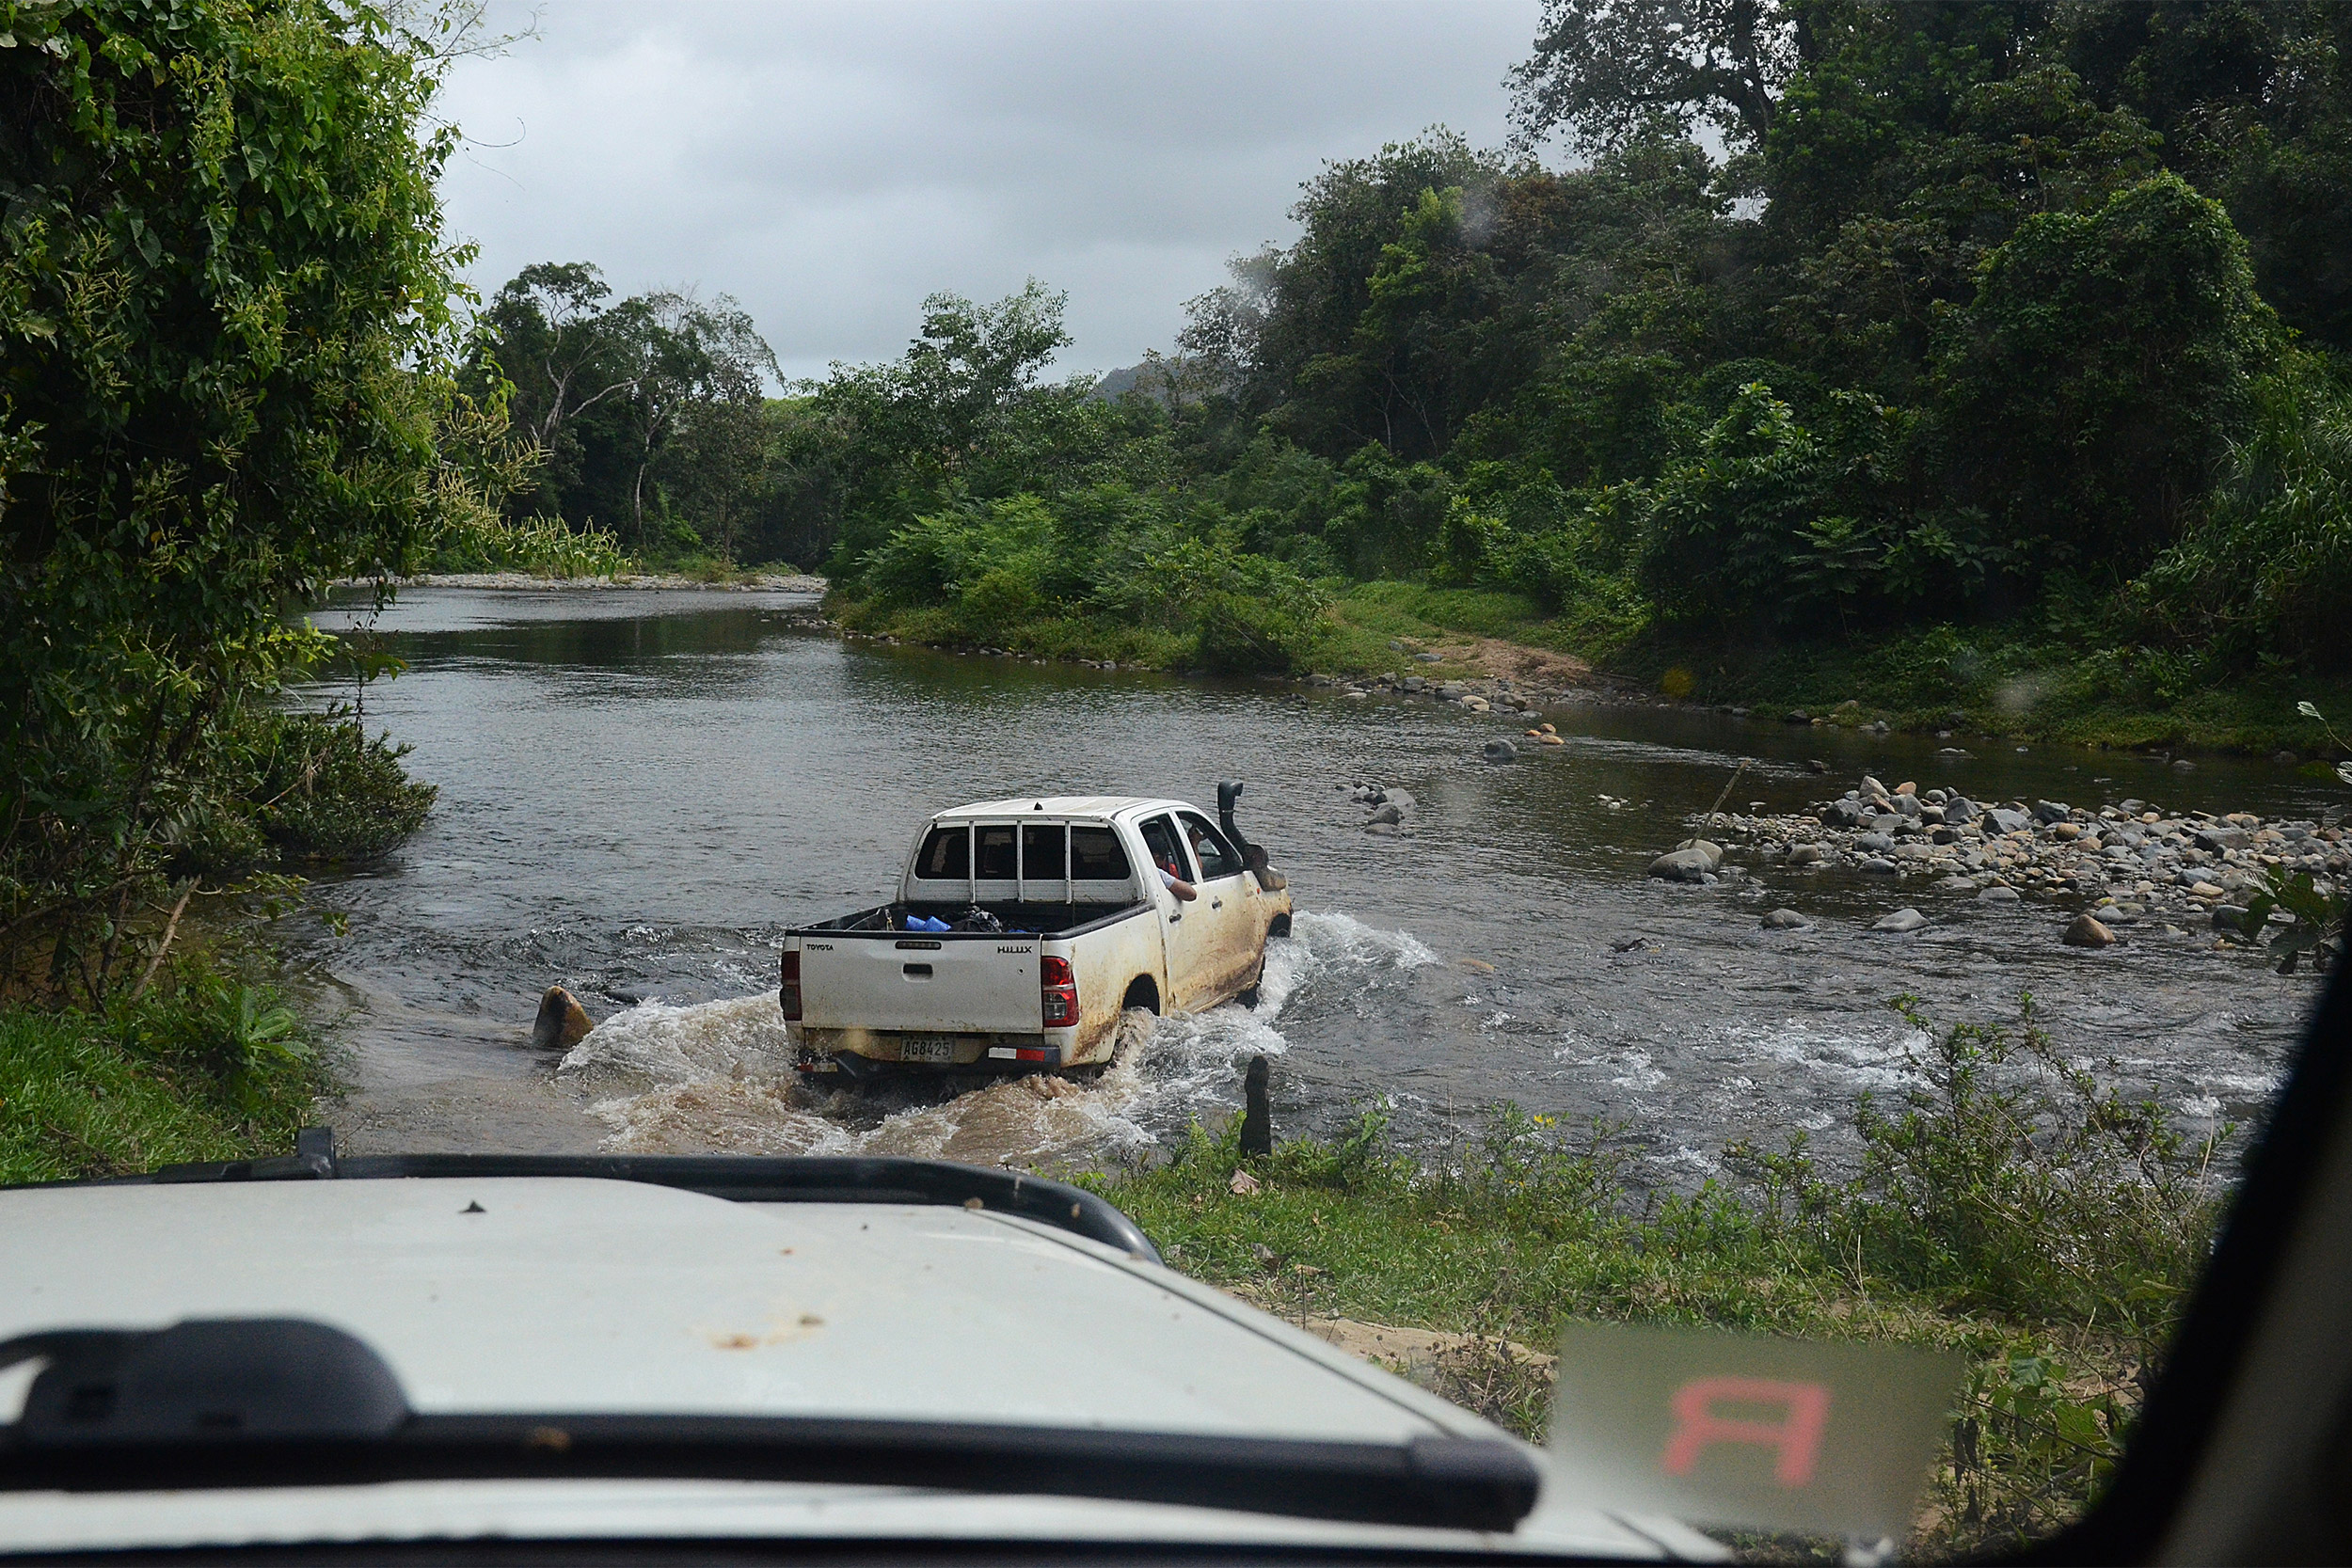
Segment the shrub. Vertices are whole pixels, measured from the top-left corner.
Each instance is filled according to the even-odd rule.
[[[514,523],[485,513],[457,519],[441,535],[432,562],[437,572],[518,572],[556,578],[616,576],[632,564],[612,533],[591,525],[573,527],[559,517],[540,515]]]
[[[2205,515],[2133,585],[2129,601],[2147,635],[2245,667],[2267,657],[2285,657],[2324,669],[2343,669],[2352,661],[2341,626],[2342,607],[2352,603],[2352,389],[2336,369],[2316,356],[2298,355],[2255,388],[2252,426],[2231,452],[2229,468]]]
[[[208,958],[173,966],[161,984],[135,1001],[118,1001],[105,1011],[0,1006],[0,1182],[49,1180],[132,1173],[171,1162],[232,1159],[290,1150],[297,1129],[311,1117],[315,1095],[332,1086],[321,1057],[275,990],[251,983]]]

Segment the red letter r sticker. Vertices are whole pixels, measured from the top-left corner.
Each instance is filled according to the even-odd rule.
[[[1719,1443],[1759,1445],[1777,1449],[1775,1479],[1782,1487],[1800,1487],[1811,1481],[1830,1404],[1830,1389],[1824,1386],[1733,1376],[1696,1378],[1677,1390],[1672,1402],[1677,1426],[1664,1452],[1661,1467],[1672,1476],[1687,1475],[1704,1449]],[[1718,1416],[1714,1406],[1724,1402],[1779,1404],[1786,1414],[1776,1422]]]

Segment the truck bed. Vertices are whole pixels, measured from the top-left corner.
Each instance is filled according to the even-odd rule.
[[[1108,928],[1153,914],[1150,904],[1006,903],[983,906],[1003,924],[1004,930],[936,931],[905,929],[910,913],[957,921],[973,905],[898,901],[787,933],[799,950],[803,1038],[852,1031],[864,1037],[919,1035],[938,1037],[919,1049],[948,1053],[942,1060],[960,1061],[995,1046],[1038,1046],[1045,1029],[1041,977],[1047,944],[1087,967],[1090,933],[1100,932],[1104,956],[1123,945]],[[895,1059],[909,1060],[906,1044],[898,1042]],[[1157,927],[1148,932],[1156,958]]]
[[[1068,938],[1148,911],[1152,906],[1139,902],[1125,905],[1003,902],[979,905],[1002,923],[1002,931],[907,932],[905,923],[909,915],[918,915],[954,923],[975,907],[968,902],[893,902],[811,926],[791,928],[787,935],[909,936],[958,940],[1025,935],[1053,939]]]

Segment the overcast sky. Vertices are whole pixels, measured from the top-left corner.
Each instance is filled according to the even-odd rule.
[[[790,376],[819,374],[829,361],[896,357],[916,327],[921,297],[939,289],[993,300],[1034,276],[1071,293],[1065,369],[1108,370],[1171,344],[1184,300],[1222,282],[1226,258],[1294,235],[1286,211],[1324,160],[1364,155],[1438,122],[1490,146],[1505,133],[1503,75],[1533,40],[1538,0],[1251,0],[1244,5],[1093,0],[871,0],[735,5],[552,0],[538,8],[537,33],[501,57],[461,62],[439,106],[469,136],[443,181],[451,228],[482,246],[472,280],[486,293],[532,261],[593,261],[622,295],[663,284],[734,294],[749,309]],[[529,23],[529,7],[492,11],[494,26]]]

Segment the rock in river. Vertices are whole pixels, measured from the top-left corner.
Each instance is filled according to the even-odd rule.
[[[1494,763],[1507,763],[1517,760],[1518,753],[1518,748],[1507,738],[1494,737],[1486,741],[1481,748],[1481,755],[1485,760]]]
[[[1906,907],[1880,918],[1871,927],[1875,931],[1901,934],[1916,931],[1930,924],[1927,918],[1915,909]]]
[[[2112,945],[2116,940],[2111,930],[2095,917],[2087,912],[2076,916],[2064,932],[2062,939],[2065,945],[2088,948],[2102,948]]]
[[[549,987],[543,996],[532,1033],[531,1043],[535,1050],[570,1049],[593,1029],[594,1023],[580,1003],[563,986]]]
[[[1401,821],[1402,813],[1397,803],[1391,801],[1379,806],[1372,815],[1364,826],[1393,825]]]
[[[1791,866],[1810,865],[1826,863],[1830,858],[1829,852],[1821,844],[1801,843],[1791,847],[1787,858],[1787,863]]]
[[[2021,895],[2015,888],[2003,883],[1994,883],[1982,889],[1977,895],[1977,901],[1990,903],[2008,903],[2020,901]]]
[[[1812,923],[1798,911],[1785,908],[1772,910],[1761,917],[1761,926],[1768,929],[1796,929],[1808,928]]]
[[[1695,841],[1658,857],[1648,867],[1648,876],[1663,879],[1695,882],[1715,872],[1722,861],[1722,849],[1705,839]]]

